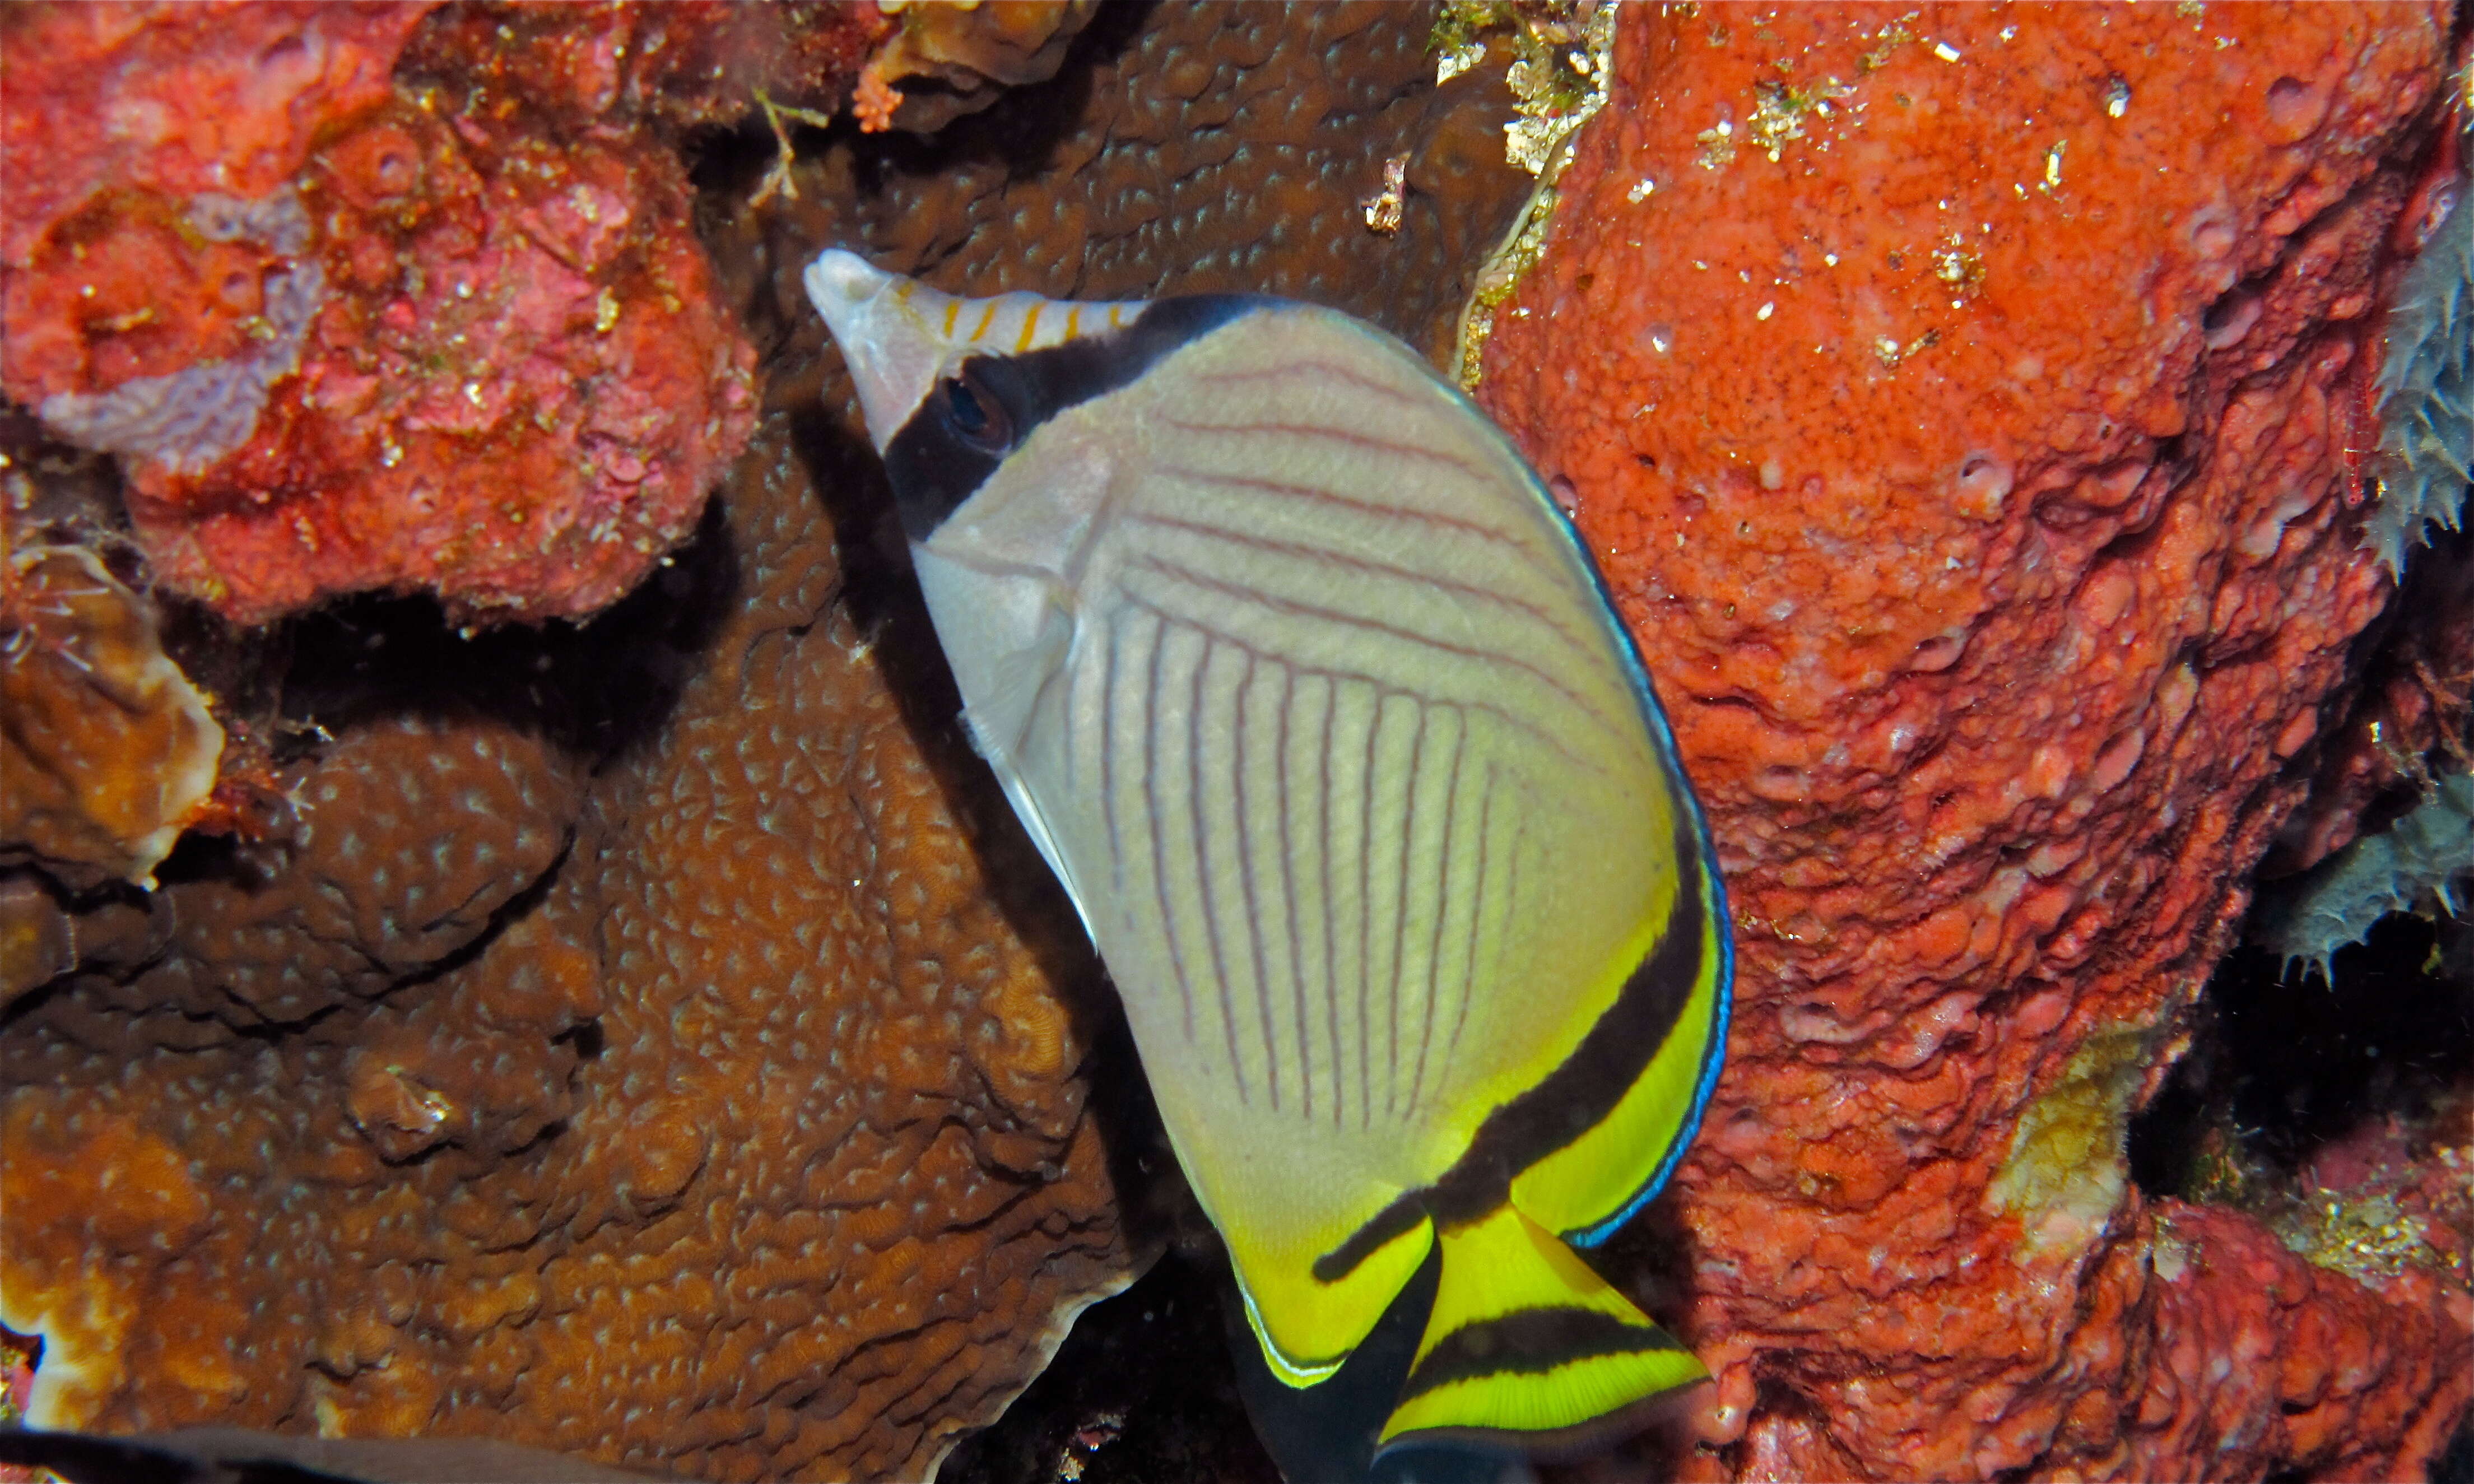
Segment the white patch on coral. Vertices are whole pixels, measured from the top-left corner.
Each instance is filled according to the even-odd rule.
[[[20,1306],[21,1295],[0,1293],[0,1323],[17,1334],[41,1336],[43,1350],[27,1394],[22,1421],[26,1426],[49,1429],[76,1429],[92,1425],[122,1378],[121,1351],[134,1316],[121,1292],[105,1281],[79,1283],[73,1279],[44,1296],[55,1302],[64,1302],[67,1308]]]
[[[2027,1253],[2085,1251],[2106,1233],[2128,1189],[2127,1121],[2141,1087],[2159,1058],[2162,1037],[2154,1027],[2128,1027],[2093,1034],[2073,1058],[2059,1081],[2022,1109],[2005,1161],[1988,1184],[1984,1203],[1995,1211],[2018,1216],[2023,1226],[2023,1250]]]

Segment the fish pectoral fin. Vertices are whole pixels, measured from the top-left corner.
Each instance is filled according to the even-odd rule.
[[[1098,937],[1087,898],[1072,870],[1070,855],[1059,846],[1055,834],[1035,793],[1024,781],[1008,757],[990,748],[973,726],[971,733],[974,745],[987,762],[1033,844],[1068,895],[1089,938],[1096,944]]]
[[[1584,1426],[1653,1395],[1704,1378],[1708,1373],[1691,1354],[1579,1258],[1565,1244],[1507,1204],[1469,1225],[1443,1230],[1437,1295],[1425,1333],[1380,1439],[1386,1446],[1413,1432],[1471,1430],[1534,1436]]]

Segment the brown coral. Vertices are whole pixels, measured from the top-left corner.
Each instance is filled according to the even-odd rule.
[[[309,766],[289,769],[278,787],[292,810],[291,828],[253,848],[243,869],[176,883],[165,889],[175,921],[166,955],[120,996],[133,1007],[168,1007],[246,1026],[299,1023],[355,999],[371,999],[474,943],[507,904],[538,882],[568,847],[580,800],[575,766],[557,750],[524,732],[479,720],[435,721],[404,717],[353,729]]]
[[[1727,863],[1744,969],[1729,1066],[1677,1204],[1697,1257],[1694,1328],[1718,1374],[1695,1476],[1977,1476],[2015,1471],[2134,1477],[2409,1472],[2427,1457],[2472,1387],[2462,1299],[2432,1283],[2382,1297],[2299,1263],[2239,1216],[2149,1207],[2126,1178],[2122,1126],[2186,1041],[2186,1012],[2244,907],[2240,884],[2303,790],[2289,772],[2389,586],[2344,505],[2346,420],[2373,371],[2365,325],[2445,60],[2445,8],[2360,6],[2282,12],[1912,8],[1626,12],[1614,100],[1581,144],[1545,254],[1489,345],[1484,397],[1547,473],[1572,481],[1581,524],[1648,654]]]
[[[213,790],[226,736],[198,691],[160,648],[152,608],[82,547],[36,545],[0,555],[0,857],[29,853],[57,870],[78,875],[81,866],[151,886],[152,873]]]
[[[1056,73],[1072,41],[1089,21],[1098,0],[953,0],[939,5],[879,0],[879,10],[897,16],[896,33],[870,57],[860,78],[853,111],[863,132],[899,128],[920,133],[934,132],[956,118],[989,108],[1005,87],[1047,81]]]
[[[1131,26],[1132,13],[1098,16],[1078,112],[1059,121],[1053,97],[1031,89],[941,131],[933,146],[906,140],[864,151],[838,141],[803,171],[800,201],[730,229],[772,241],[716,244],[725,264],[770,256],[774,313],[801,339],[823,339],[798,281],[799,269],[822,246],[861,246],[886,266],[921,269],[945,289],[981,294],[1024,287],[1056,297],[1111,298],[1214,292],[1269,292],[1345,307],[1383,324],[1442,362],[1478,259],[1502,234],[1534,182],[1504,158],[1502,70],[1482,68],[1435,86],[1427,11],[1357,5],[1295,11],[1241,4],[1172,8]],[[1390,160],[1403,162],[1402,226],[1387,236],[1369,230],[1362,203],[1384,188]],[[1036,171],[1013,163],[1026,149],[1038,152]]]
[[[379,722],[349,732],[300,785],[305,833],[262,887],[191,881],[164,893],[195,910],[158,965],[127,982],[75,980],[9,1031],[12,1168],[33,1183],[3,1214],[11,1324],[49,1326],[62,1389],[37,1378],[37,1418],[125,1426],[316,1416],[352,1434],[450,1430],[521,1417],[532,1440],[750,1477],[805,1468],[902,1474],[1035,1366],[1053,1311],[1107,1281],[1117,1251],[1095,1131],[1081,1116],[1075,1043],[1038,966],[1005,922],[847,616],[830,610],[836,572],[808,484],[776,444],[738,489],[751,589],[661,740],[612,777],[590,809],[583,864],[557,871],[512,919],[495,912],[558,855],[564,765],[541,743],[488,725]],[[164,1151],[206,1204],[172,1248],[88,1228],[93,1194],[72,1180],[96,1137]],[[196,1272],[221,1273],[233,1299],[173,1330],[129,1320],[184,1302]],[[279,1018],[293,1029],[258,1041],[217,1033],[205,1015]],[[63,1294],[106,1306],[72,1325]],[[605,1398],[635,1409],[614,1437]]]

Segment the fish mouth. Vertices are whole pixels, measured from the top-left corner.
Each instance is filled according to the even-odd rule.
[[[952,345],[934,330],[918,298],[945,299],[907,279],[873,266],[854,252],[832,248],[819,255],[803,272],[803,285],[843,355],[855,384],[869,435],[880,454],[922,403],[944,369]]]

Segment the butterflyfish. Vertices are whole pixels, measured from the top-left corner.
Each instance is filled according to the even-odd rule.
[[[836,249],[808,267],[804,284],[848,361],[975,743],[1078,910],[1117,987],[1167,1132],[1201,1205],[1225,1241],[1249,1328],[1271,1372],[1296,1389],[1332,1376],[1440,1247],[1432,1307],[1379,1436],[1563,1434],[1707,1374],[1693,1356],[1579,1257],[1639,1210],[1677,1166],[1716,1080],[1729,1008],[1731,934],[1708,832],[1639,657],[1570,524],[1509,439],[1402,343],[1337,310],[1262,296],[1197,296],[1115,304],[952,298]]]

